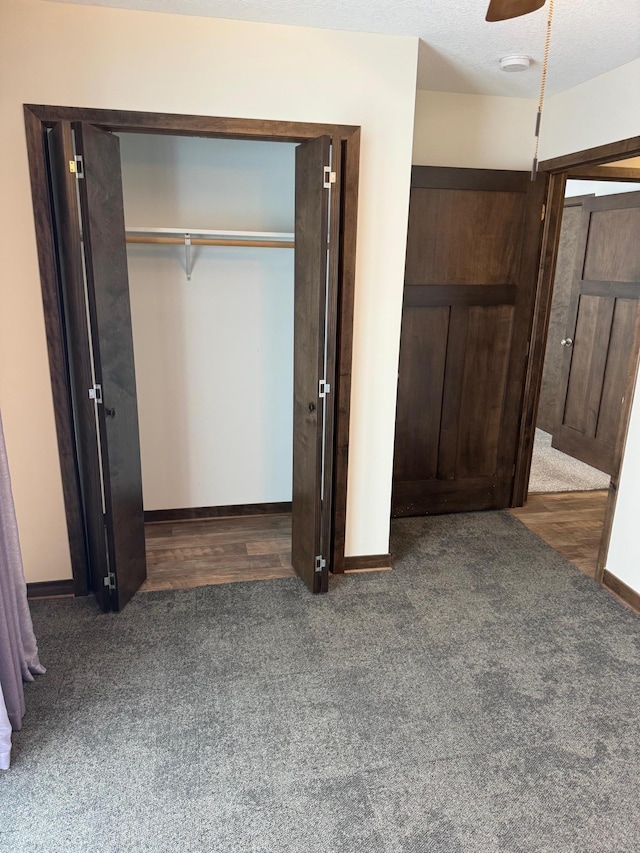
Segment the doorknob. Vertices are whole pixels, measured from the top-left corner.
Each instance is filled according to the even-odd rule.
[[[114,418],[116,413],[115,409],[113,408],[105,408],[105,415],[109,417]]]
[[[570,338],[566,338],[561,340],[561,344],[562,346],[571,347],[573,343],[572,339]]]

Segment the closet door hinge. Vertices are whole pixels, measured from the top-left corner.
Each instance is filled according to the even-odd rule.
[[[337,177],[336,172],[332,171],[330,166],[324,166],[323,188],[330,189],[332,184],[336,183]]]
[[[324,398],[330,393],[331,389],[331,385],[324,380],[319,380],[319,388],[318,395],[320,399]]]
[[[80,179],[84,178],[84,170],[83,159],[82,155],[75,155],[73,159],[69,161],[69,171],[74,174],[76,174],[76,177]]]
[[[546,212],[546,204],[543,203],[542,205],[541,212],[541,221],[543,221],[545,220]]]
[[[103,401],[102,396],[102,390],[101,385],[97,384],[88,389],[88,395],[89,399],[94,400],[99,404],[102,404]]]
[[[326,560],[321,556],[323,555],[319,555],[315,557],[315,572],[318,573],[322,571],[326,566]]]
[[[116,589],[116,577],[114,572],[108,572],[104,579],[104,586],[108,588],[111,592]]]

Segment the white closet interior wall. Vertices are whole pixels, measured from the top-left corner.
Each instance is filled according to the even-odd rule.
[[[141,445],[144,504],[146,510],[290,501],[292,486],[293,298],[294,253],[292,249],[192,246],[192,278],[186,281],[184,246],[128,243],[128,257]],[[126,227],[292,232],[294,228],[294,144],[128,134],[120,134]]]

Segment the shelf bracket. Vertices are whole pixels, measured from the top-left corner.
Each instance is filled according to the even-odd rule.
[[[186,274],[187,282],[191,280],[192,265],[191,254],[191,237],[190,233],[185,233],[184,237],[185,251],[185,262]]]

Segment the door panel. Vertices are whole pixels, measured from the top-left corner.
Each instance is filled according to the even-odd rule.
[[[414,408],[405,407],[398,415],[396,427],[396,443],[406,451],[396,454],[394,476],[404,481],[414,476],[417,480],[430,479],[437,476],[439,433],[437,429],[438,418],[430,416],[432,412],[442,412],[447,344],[447,334],[451,307],[426,308],[418,307],[407,315],[403,323],[403,335],[412,344],[406,347],[406,354],[403,367],[399,377],[399,396],[406,398],[419,388],[419,393],[414,395]],[[425,383],[425,377],[431,378]]]
[[[117,137],[88,124],[77,124],[75,128],[77,147],[84,161],[84,179],[79,181],[86,261],[88,293],[96,379],[102,387],[103,405],[98,407],[100,425],[105,497],[107,542],[110,569],[115,575],[116,587],[111,596],[112,607],[118,611],[124,606],[146,578],[146,567],[140,453],[134,360],[131,324],[119,144]]]
[[[510,500],[529,329],[537,272],[544,180],[532,184],[527,173],[413,167],[400,356],[392,512],[398,516],[507,507]]]
[[[640,208],[631,208],[613,209],[609,206],[611,197],[607,197],[607,208],[598,211],[594,203],[590,204],[591,214],[589,221],[590,231],[585,252],[583,278],[588,281],[606,280],[620,282],[638,282],[639,274],[638,253],[633,250],[633,244],[637,243],[640,232]]]
[[[634,339],[638,302],[630,299],[616,299],[611,334],[609,350],[604,378],[602,398],[596,430],[596,439],[614,447],[618,439],[621,410],[620,402],[626,393],[628,372],[633,353],[629,354],[629,343]]]
[[[88,589],[92,590],[101,608],[108,609],[110,605],[110,594],[104,583],[108,569],[95,403],[87,393],[94,383],[91,361],[91,345],[87,321],[87,307],[83,266],[81,233],[75,173],[71,172],[69,164],[76,161],[71,125],[67,122],[59,122],[48,134],[49,157],[54,203],[56,233],[59,250],[59,264],[65,323],[65,337],[67,346],[80,486],[88,569]]]
[[[326,565],[316,572],[316,557],[321,555],[323,405],[319,395],[319,382],[324,378],[325,362],[325,323],[328,259],[328,225],[329,191],[324,185],[324,167],[330,164],[331,138],[323,136],[301,144],[296,148],[295,209],[295,285],[294,308],[294,425],[292,534],[292,563],[295,570],[313,592],[327,591],[328,583],[328,569]]]
[[[552,446],[609,474],[614,474],[619,425],[625,412],[623,401],[627,373],[637,358],[637,345],[634,338],[640,295],[640,191],[617,195],[597,197],[584,201],[570,308],[564,340],[570,342],[564,348],[556,430],[553,434]],[[559,341],[550,341],[549,345],[560,345]]]
[[[463,285],[500,284],[514,279],[518,263],[520,247],[514,237],[520,232],[524,201],[522,194],[496,191],[483,191],[471,192],[467,190],[414,188],[412,192],[408,235],[405,285],[428,285],[432,284]],[[436,235],[456,233],[455,241],[442,240]],[[480,269],[483,277],[477,277]]]
[[[458,445],[455,471],[460,478],[491,476],[497,469],[502,413],[511,339],[513,307],[508,305],[495,306],[473,306],[468,309],[468,329],[466,341],[462,344],[465,354],[464,369],[459,417]]]
[[[599,389],[601,388],[606,364],[606,350],[602,343],[608,340],[611,329],[613,306],[612,300],[597,297],[587,296],[580,300],[578,315],[573,343],[575,357],[572,381],[567,393],[564,422],[569,428],[590,434],[594,433],[598,415],[599,403]]]

